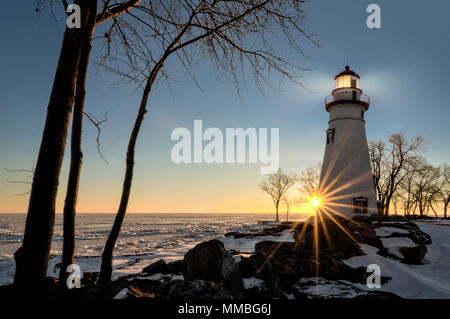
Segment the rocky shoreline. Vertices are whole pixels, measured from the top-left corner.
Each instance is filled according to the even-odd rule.
[[[243,232],[230,232],[225,235],[226,239],[256,240],[253,253],[243,252],[235,249],[227,250],[222,241],[215,239],[200,243],[186,253],[183,259],[170,262],[159,260],[144,268],[141,273],[122,277],[106,285],[96,284],[98,273],[84,273],[81,288],[64,291],[58,288],[57,282],[53,278],[48,279],[46,292],[52,299],[75,299],[98,300],[137,298],[162,299],[265,299],[368,298],[396,299],[400,297],[395,294],[374,289],[363,289],[370,274],[365,267],[352,267],[346,261],[356,256],[362,256],[368,248],[375,250],[378,255],[395,260],[405,264],[421,264],[431,240],[429,235],[421,231],[416,224],[401,216],[382,217],[374,216],[370,217],[360,216],[350,219],[337,216],[326,217],[322,216],[315,221],[313,217],[303,222],[261,223],[261,229]],[[292,240],[271,241],[266,238],[280,237],[284,234],[294,235]],[[317,287],[329,287],[333,293],[317,293]],[[381,276],[381,284],[389,282],[389,277]],[[2,292],[13,287],[3,286]]]

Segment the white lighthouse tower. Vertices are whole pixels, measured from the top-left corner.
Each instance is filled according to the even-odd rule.
[[[326,145],[320,180],[319,195],[323,201],[323,209],[329,208],[328,212],[341,214],[350,217],[356,214],[366,214],[370,215],[377,212],[377,204],[371,169],[365,129],[364,113],[368,110],[370,103],[369,97],[363,93],[359,86],[360,76],[346,66],[344,71],[335,76],[336,87],[325,100],[325,107],[329,114],[328,130],[326,132]]]

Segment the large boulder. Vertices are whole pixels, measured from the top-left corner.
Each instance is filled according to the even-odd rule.
[[[375,230],[379,228],[387,227],[397,229],[401,230],[397,232],[393,231],[391,235],[386,237],[407,237],[411,239],[415,244],[420,245],[427,245],[432,243],[431,237],[426,233],[420,230],[419,226],[417,224],[410,222],[380,222],[373,225]]]
[[[142,271],[143,272],[147,274],[151,275],[159,273],[165,273],[167,270],[167,266],[166,262],[162,259],[161,259],[157,261],[144,268]]]
[[[170,262],[167,263],[167,270],[166,268],[167,274],[182,274],[183,270],[183,260],[181,259],[182,260],[177,260]]]
[[[427,249],[425,245],[418,245],[414,247],[401,247],[400,246],[399,251],[403,256],[403,262],[407,263],[408,264],[421,264],[423,259],[427,253]]]
[[[381,255],[399,259],[403,262],[409,264],[421,264],[427,252],[427,245],[432,243],[431,237],[422,231],[417,224],[407,221],[390,221],[388,222],[379,222],[374,224],[373,227],[383,243],[383,246],[378,253]]]
[[[199,244],[185,254],[183,264],[183,275],[186,280],[198,280],[211,281],[217,283],[223,283],[225,287],[234,291],[243,289],[242,278],[237,264],[234,258],[226,250],[222,242],[218,240],[211,240]]]
[[[320,254],[338,259],[347,259],[362,254],[357,240],[365,237],[370,238],[376,241],[376,237],[367,226],[363,226],[349,219],[337,216],[333,216],[333,218],[322,216],[324,217],[315,219],[311,218],[303,223],[299,223],[296,228],[294,233],[294,237],[297,250],[306,253],[310,253],[315,251],[317,246]]]
[[[181,274],[183,270],[182,269],[183,260],[178,260],[166,263],[163,259],[161,259],[157,261],[144,268],[141,272],[151,275],[160,273],[165,275],[170,274]]]
[[[266,265],[270,265],[270,271],[279,282],[279,285],[285,290],[289,290],[292,284],[305,277],[314,277],[318,276],[329,279],[340,280],[347,280],[351,282],[364,282],[367,276],[364,269],[354,269],[329,254],[325,254],[319,250],[317,256],[315,250],[298,249],[298,245],[293,242],[284,242],[264,241],[256,244],[255,249],[255,254],[249,258],[254,264],[250,268],[250,263],[247,259],[240,266],[245,270],[247,275],[251,275],[255,277],[267,280],[260,272]],[[256,271],[252,275],[251,270]]]

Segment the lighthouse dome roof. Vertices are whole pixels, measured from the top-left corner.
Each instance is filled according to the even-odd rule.
[[[346,75],[351,75],[356,76],[359,80],[360,78],[361,77],[357,74],[352,70],[351,70],[349,66],[348,65],[344,68],[346,69],[340,73],[337,76],[336,74],[335,81],[338,77]]]

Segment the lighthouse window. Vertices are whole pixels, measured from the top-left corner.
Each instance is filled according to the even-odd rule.
[[[327,137],[326,144],[334,143],[334,139],[335,129],[330,129],[325,133],[327,133]]]
[[[352,88],[356,88],[357,86],[357,80],[355,79],[351,79],[351,86]]]
[[[368,199],[364,197],[358,197],[353,199],[353,203],[354,211],[355,214],[367,214],[367,206]]]

